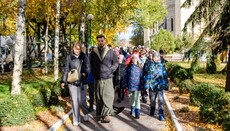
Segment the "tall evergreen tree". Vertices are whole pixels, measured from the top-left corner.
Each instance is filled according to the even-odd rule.
[[[205,22],[205,26],[200,36],[196,42],[193,47],[195,47],[193,49],[199,46],[202,48],[198,48],[204,51],[202,47],[209,46],[210,48],[214,54],[212,55],[215,55],[223,50],[225,50],[229,47],[230,39],[229,40],[230,32],[230,21],[229,23],[230,15],[230,1],[228,0],[198,0],[198,4],[195,9],[195,10],[191,15],[186,22],[183,30],[186,31],[187,29],[188,24],[194,23],[195,25],[201,23],[201,22]],[[227,67],[228,72],[227,70],[226,86],[225,91],[230,91],[230,63],[228,62]],[[186,0],[183,4],[182,6],[183,8],[190,7],[195,0]],[[217,41],[215,42],[209,42],[209,44],[205,42],[201,45],[200,42],[203,41],[204,37],[208,37],[207,36],[211,37],[213,41]],[[229,60],[227,60],[230,61],[230,57]]]

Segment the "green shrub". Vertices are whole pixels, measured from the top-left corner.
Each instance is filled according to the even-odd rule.
[[[230,94],[225,92],[222,90],[220,90],[214,86],[206,83],[203,83],[196,85],[191,88],[190,97],[190,102],[201,107],[199,112],[200,116],[200,120],[206,123],[216,123],[220,124],[224,123],[228,123],[227,120],[229,119],[230,113]]]
[[[49,107],[51,105],[58,105],[59,99],[58,101],[58,96],[53,90],[50,95],[50,97],[48,103]]]
[[[28,122],[30,122],[34,120],[36,118],[34,108],[33,110],[33,106],[29,100],[25,95],[14,95],[6,98],[2,101],[1,100],[0,107],[0,124],[1,122],[0,126],[22,125]]]
[[[194,85],[194,81],[191,79],[187,79],[183,81],[179,84],[179,92],[182,93],[189,93],[190,92],[190,88]]]
[[[175,77],[180,79],[180,81],[182,81],[186,79],[187,77],[188,79],[188,74],[186,70],[182,68],[180,68],[180,70],[179,68],[175,74]]]
[[[209,106],[206,106],[204,105],[200,107],[199,116],[200,114],[200,120],[204,122],[205,123],[215,123],[218,119],[218,113],[217,113],[213,110],[214,109]]]
[[[180,98],[177,94],[175,97],[174,95],[174,100],[176,100]]]
[[[183,107],[179,110],[179,112],[184,113],[186,113],[190,111],[190,109],[188,105],[187,105]]]
[[[54,111],[55,113],[64,112],[64,108],[62,106],[58,105],[59,106],[52,106],[54,105],[50,106],[50,109]]]
[[[61,80],[59,78],[53,85],[52,91],[59,96],[61,96],[61,90],[62,92],[61,86],[61,82],[60,84]]]
[[[230,114],[227,116],[226,117],[222,126],[222,129],[225,131],[229,131],[230,129]]]
[[[46,98],[45,99],[41,92],[39,92],[33,95],[33,97],[32,102],[35,107],[40,107],[38,106],[45,107],[47,105],[46,100],[45,102]]]
[[[205,103],[209,104],[213,104],[214,99],[217,97],[217,93],[215,92],[217,92],[214,86],[210,84],[206,83],[202,83],[200,84],[195,85],[191,88],[190,95],[190,102],[195,105],[200,106],[200,105]]]
[[[36,73],[32,70],[24,70],[22,73],[22,75],[27,75]]]
[[[167,63],[167,74],[170,79],[170,80],[174,82],[174,84],[179,85],[181,82],[182,81],[186,79],[193,79],[193,74],[192,70],[188,69],[185,69],[180,66],[176,64],[169,63],[168,65]]]
[[[206,72],[206,68],[202,67],[203,68],[200,68],[195,72],[201,74],[205,74]]]

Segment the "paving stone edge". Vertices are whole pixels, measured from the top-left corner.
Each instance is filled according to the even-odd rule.
[[[168,100],[165,94],[163,94],[164,99],[169,113],[172,119],[174,126],[176,130],[177,131],[183,131],[181,127],[179,122],[178,121],[176,116]]]

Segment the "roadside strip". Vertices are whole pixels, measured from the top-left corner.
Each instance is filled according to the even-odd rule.
[[[51,127],[47,130],[50,131],[56,131],[61,125],[65,123],[65,122],[70,116],[73,112],[72,108],[62,119],[57,122]]]
[[[163,96],[168,110],[172,119],[174,126],[176,130],[177,131],[182,131],[182,129],[176,117],[176,115],[175,115],[173,110],[165,94]]]

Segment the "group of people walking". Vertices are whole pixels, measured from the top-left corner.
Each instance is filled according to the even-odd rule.
[[[132,52],[123,50],[123,48],[116,47],[113,49],[110,47],[105,45],[105,37],[102,35],[97,35],[98,47],[92,48],[89,56],[82,52],[82,48],[79,42],[74,43],[71,54],[66,59],[66,63],[61,82],[61,87],[64,88],[65,84],[71,75],[73,69],[78,69],[78,79],[73,82],[68,82],[69,90],[72,102],[73,114],[73,125],[80,125],[80,107],[84,115],[84,120],[88,122],[89,118],[88,112],[93,111],[94,95],[96,99],[96,119],[104,123],[110,123],[110,116],[118,114],[124,110],[124,107],[117,107],[113,105],[115,92],[117,92],[117,102],[123,102],[126,93],[128,95],[131,109],[130,115],[135,115],[136,120],[140,118],[140,95],[141,93],[143,103],[147,103],[148,97],[149,95],[150,103],[150,115],[154,117],[156,108],[156,99],[158,95],[158,105],[159,120],[165,120],[163,110],[164,112],[163,95],[163,90],[168,90],[168,80],[166,70],[164,64],[160,61],[164,61],[163,57],[161,57],[159,52],[147,51],[142,47],[138,49],[135,47]],[[89,96],[90,100],[89,101],[90,105],[88,108],[86,99],[87,85],[88,83]],[[160,54],[164,54],[162,50]]]

